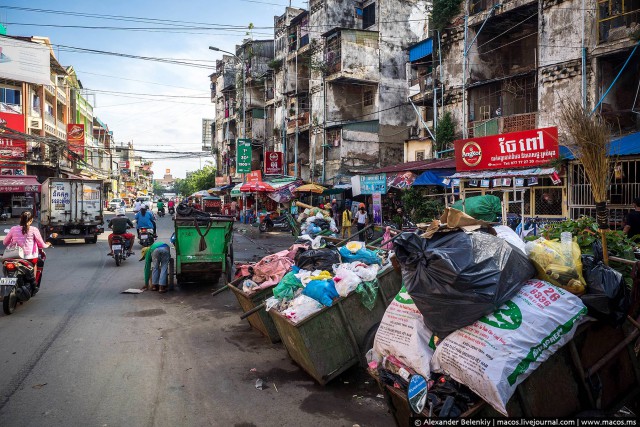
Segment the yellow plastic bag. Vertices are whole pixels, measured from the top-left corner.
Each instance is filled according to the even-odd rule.
[[[542,280],[549,282],[566,290],[576,295],[582,295],[585,291],[586,283],[582,275],[581,251],[575,239],[569,245],[553,240],[547,240],[542,238],[529,242],[524,246],[527,254],[534,265],[538,273],[537,277]]]
[[[332,278],[332,274],[327,271],[322,271],[321,273],[315,276],[311,276],[309,279],[310,281],[313,280],[327,280]]]

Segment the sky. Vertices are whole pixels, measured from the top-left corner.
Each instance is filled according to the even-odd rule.
[[[138,154],[154,162],[153,170],[156,178],[161,178],[168,168],[174,177],[184,178],[187,171],[197,170],[213,158],[204,156],[177,160],[172,154],[161,154],[156,151],[200,152],[202,145],[202,118],[214,118],[214,106],[210,101],[209,76],[214,70],[216,59],[221,59],[222,53],[209,50],[209,45],[233,52],[236,46],[249,36],[255,39],[273,39],[273,18],[283,14],[286,6],[307,8],[307,1],[267,0],[188,0],[184,1],[150,0],[71,1],[67,0],[48,1],[44,0],[0,1],[0,21],[6,26],[8,35],[49,37],[58,60],[64,66],[73,66],[94,107],[94,114],[112,130],[116,143],[132,142]],[[92,53],[71,48],[88,49],[121,54],[176,60],[186,65]],[[253,31],[247,28],[253,23]]]

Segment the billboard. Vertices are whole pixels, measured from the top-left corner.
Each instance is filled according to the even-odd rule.
[[[82,159],[84,159],[84,153],[85,133],[84,124],[67,124],[67,140],[69,145],[69,149],[73,152],[77,154]]]
[[[251,139],[238,139],[236,147],[236,173],[251,173],[252,153]]]
[[[371,195],[376,193],[385,194],[387,193],[387,177],[385,172],[380,174],[370,175],[363,175],[359,176],[360,186],[360,194]]]
[[[9,137],[10,132],[0,128],[0,159],[11,160],[24,160],[26,156],[26,141],[22,139],[14,139],[15,135]],[[19,132],[25,132],[25,120],[24,115],[2,112],[0,112],[0,125]]]
[[[3,36],[0,39],[0,78],[45,85],[52,85],[50,73],[50,50],[48,46],[38,43],[30,42]]]
[[[283,174],[283,152],[266,152],[265,171],[265,175],[279,175]]]
[[[475,171],[510,168],[528,168],[543,165],[559,157],[558,136],[557,126],[546,128],[500,134],[482,137],[454,141],[456,165],[456,171]]]

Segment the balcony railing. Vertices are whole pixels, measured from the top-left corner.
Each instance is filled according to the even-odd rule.
[[[56,89],[55,85],[45,85],[45,91],[54,96],[56,95]]]
[[[305,112],[303,113],[302,113],[297,116],[292,116],[287,124],[287,128],[292,129],[297,127],[301,127],[309,124],[309,112]]]
[[[45,122],[54,126],[55,126],[56,122],[55,118],[51,113],[47,112],[45,112],[44,116]]]
[[[599,42],[604,42],[617,40],[631,37],[634,32],[637,31],[637,26],[640,21],[640,9],[632,2],[623,2],[612,0],[598,0],[598,38]]]
[[[57,87],[57,95],[58,99],[66,103],[67,99],[66,93],[63,88]]]
[[[516,114],[510,116],[500,117],[484,120],[470,122],[468,125],[469,135],[470,138],[484,136],[535,129],[537,122],[537,112],[532,113]]]

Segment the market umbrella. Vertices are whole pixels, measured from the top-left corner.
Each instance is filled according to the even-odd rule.
[[[271,192],[275,190],[270,184],[262,181],[256,181],[254,182],[248,182],[244,184],[240,187],[240,192]]]
[[[190,197],[199,197],[208,196],[209,194],[210,193],[206,190],[200,190],[202,191],[198,191],[192,194]]]
[[[326,189],[326,188],[317,184],[306,184],[298,187],[293,191],[300,192],[309,192],[313,193],[322,194]]]

